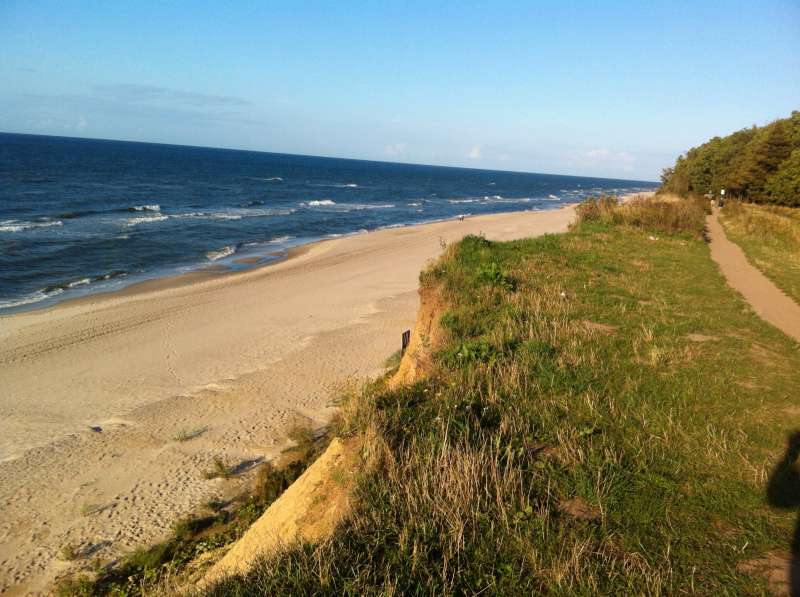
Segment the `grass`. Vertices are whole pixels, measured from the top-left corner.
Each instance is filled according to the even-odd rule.
[[[86,503],[81,506],[81,515],[85,517],[91,516],[100,512],[105,508],[102,504]]]
[[[238,539],[307,467],[327,445],[328,435],[314,434],[297,426],[292,433],[298,444],[287,451],[279,467],[268,462],[260,465],[254,478],[245,492],[227,502],[213,501],[206,503],[209,512],[175,522],[169,539],[152,546],[138,549],[124,557],[113,566],[105,567],[96,566],[89,570],[80,571],[60,581],[55,589],[56,595],[89,597],[102,595],[127,596],[159,594],[174,595],[174,581],[190,570],[192,562],[198,557],[231,544]],[[210,472],[221,476],[225,471],[230,475],[231,469],[222,459],[215,459],[214,469]],[[79,553],[70,546],[65,546],[62,557],[74,554],[79,558]]]
[[[223,458],[219,457],[214,457],[212,464],[212,468],[203,473],[204,478],[209,480],[217,478],[229,479],[234,475],[234,467],[227,464]]]
[[[438,287],[447,301],[447,312],[440,318],[449,338],[438,354],[438,372],[429,379],[391,391],[378,383],[343,405],[338,434],[364,433],[373,466],[358,479],[355,511],[330,539],[317,545],[296,545],[261,563],[246,576],[231,578],[206,591],[210,595],[303,594],[328,595],[413,594],[544,594],[558,595],[649,594],[764,595],[765,580],[743,573],[741,563],[790,546],[796,511],[792,501],[770,501],[766,487],[783,484],[786,436],[797,423],[796,388],[800,386],[800,353],[789,339],[756,317],[722,279],[702,238],[702,207],[645,203],[625,208],[605,200],[581,208],[582,222],[569,233],[501,244],[472,236],[448,248],[444,257],[421,276],[423,286]],[[706,342],[691,341],[689,334],[704,334]]]
[[[78,559],[81,554],[80,549],[73,544],[69,543],[63,546],[59,554],[62,560],[67,561],[73,561]]]
[[[749,261],[759,269],[779,287],[800,304],[800,209],[785,207],[728,202],[723,209],[721,221],[729,238],[743,249]]]
[[[203,434],[208,430],[208,427],[204,426],[199,428],[187,429],[182,429],[174,436],[173,440],[179,442],[183,442],[191,440],[201,436]]]
[[[679,234],[690,235],[697,239],[702,238],[705,225],[705,217],[709,210],[708,202],[700,197],[677,201],[668,201],[652,198],[642,199],[638,198],[623,205],[618,204],[616,196],[602,196],[584,202],[577,207],[578,215],[583,222],[591,222],[632,227],[652,232],[672,235]]]

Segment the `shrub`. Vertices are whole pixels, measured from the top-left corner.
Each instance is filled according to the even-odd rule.
[[[665,200],[658,198],[635,199],[624,204],[619,204],[616,197],[602,197],[587,199],[577,207],[578,222],[594,222],[610,225],[622,225],[665,234],[688,234],[695,238],[700,238],[705,231],[706,202],[697,199],[683,200]]]

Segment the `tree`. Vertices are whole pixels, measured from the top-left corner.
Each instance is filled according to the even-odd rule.
[[[775,121],[765,126],[746,128],[724,137],[716,137],[678,157],[674,166],[662,172],[662,189],[681,195],[696,193],[718,192],[722,188],[728,189],[732,195],[748,200],[800,206],[800,193],[797,189],[798,165],[800,158],[794,154],[800,149],[800,111],[794,111],[789,118]]]
[[[789,157],[782,163],[780,167],[770,178],[767,183],[766,188],[770,201],[778,204],[796,207],[800,207],[800,148],[793,151]]]

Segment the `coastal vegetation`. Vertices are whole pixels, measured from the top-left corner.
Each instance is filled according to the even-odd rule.
[[[169,542],[131,555],[120,565],[70,583],[77,594],[172,594],[178,585],[188,592],[215,596],[277,594],[668,594],[763,595],[769,586],[762,570],[790,547],[797,511],[789,497],[796,483],[791,449],[784,455],[800,377],[800,355],[794,342],[758,318],[723,280],[703,239],[705,212],[704,202],[639,200],[623,205],[606,196],[585,202],[570,233],[502,243],[472,235],[446,249],[444,256],[420,275],[422,297],[434,295],[436,333],[421,339],[435,357],[427,375],[402,386],[379,380],[343,398],[338,416],[322,439],[307,431],[293,434],[300,448],[296,469],[263,466],[259,489],[235,506],[179,526]],[[251,571],[201,589],[190,579],[194,561],[240,535],[318,453],[331,436],[364,438],[363,463],[354,491],[354,510],[329,538],[315,544],[294,544],[261,560]]]
[[[759,269],[796,302],[800,303],[800,210],[781,206],[748,204],[739,202],[728,202],[721,211],[721,221],[729,238],[740,246],[751,263]]]
[[[718,193],[724,188],[728,196],[748,201],[800,207],[800,111],[793,111],[790,117],[778,120],[764,126],[747,128],[724,137],[716,137],[680,156],[673,167],[665,169],[662,175],[662,189],[680,195]]]
[[[355,491],[356,509],[327,542],[292,546],[260,563],[247,575],[230,578],[205,591],[209,595],[302,594],[672,594],[763,595],[768,585],[758,571],[770,555],[788,550],[796,515],[785,496],[793,487],[782,458],[800,375],[800,357],[793,342],[752,313],[719,274],[702,239],[703,209],[692,204],[652,202],[620,207],[610,198],[584,204],[579,224],[568,234],[498,244],[474,235],[453,246],[421,278],[423,293],[434,292],[445,298],[439,321],[445,341],[435,348],[436,368],[427,378],[392,389],[379,382],[347,401],[333,434],[366,436],[369,461]]]

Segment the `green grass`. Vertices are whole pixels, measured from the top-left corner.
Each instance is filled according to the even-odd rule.
[[[723,209],[721,221],[729,238],[743,249],[749,261],[759,269],[779,287],[800,304],[800,209],[794,208],[728,202]]]
[[[789,339],[756,317],[722,279],[697,228],[703,217],[658,206],[668,217],[665,225],[639,205],[633,217],[591,218],[567,234],[500,244],[473,236],[447,249],[446,256],[421,276],[422,285],[442,288],[448,307],[442,319],[449,341],[439,349],[439,372],[427,380],[391,392],[378,383],[344,406],[339,433],[365,433],[374,467],[361,476],[355,492],[357,509],[329,540],[317,545],[297,545],[263,562],[247,576],[230,579],[205,592],[209,595],[303,594],[328,595],[411,594],[541,594],[558,595],[653,594],[764,595],[765,581],[740,573],[736,564],[790,546],[796,513],[790,506],[772,508],[767,502],[766,489],[773,468],[780,465],[787,435],[798,425],[796,391],[800,384],[800,353]],[[702,343],[689,340],[689,333],[713,338]]]

